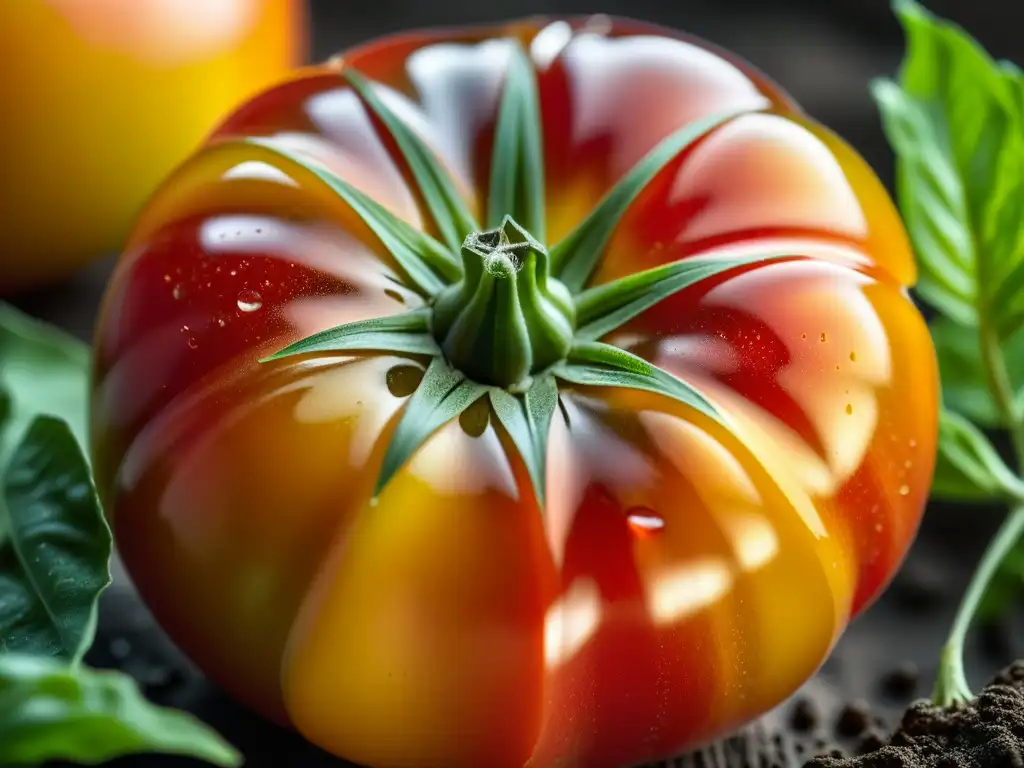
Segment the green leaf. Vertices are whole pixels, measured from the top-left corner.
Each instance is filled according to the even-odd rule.
[[[545,185],[543,147],[537,83],[532,62],[517,40],[513,40],[505,87],[496,127],[492,158],[487,220],[487,228],[499,228],[507,215],[517,221],[540,242],[545,242]]]
[[[336,174],[316,161],[278,146],[272,138],[246,138],[245,143],[260,147],[297,165],[315,176],[329,187],[352,208],[374,233],[415,285],[429,296],[433,296],[449,282],[457,280],[460,275],[460,268],[449,251],[427,234],[411,226]]]
[[[0,472],[36,415],[48,414],[60,417],[67,421],[80,444],[86,447],[88,382],[90,359],[89,349],[85,344],[56,328],[33,319],[8,304],[0,302],[0,392],[5,392],[8,400],[6,426],[0,433]]]
[[[586,290],[576,298],[576,307],[578,328],[576,338],[582,340],[595,340],[616,329],[664,299],[701,281],[740,267],[766,261],[793,257],[792,252],[772,254],[758,254],[744,257],[694,256],[618,279]]]
[[[429,332],[429,310],[417,309],[403,313],[344,324],[309,336],[260,361],[266,362],[292,356],[323,352],[335,352],[355,350],[370,350],[429,355],[439,355],[441,350]]]
[[[992,294],[1008,281],[1024,279],[1024,237],[1018,224],[1024,212],[1024,138],[1016,96],[1006,69],[994,62],[974,39],[954,24],[935,18],[915,2],[904,0],[895,6],[907,36],[907,51],[898,85],[886,80],[873,85],[887,135],[897,154],[897,190],[900,206],[921,265],[920,293],[929,303],[962,324],[992,323],[1008,335],[1018,326],[1024,315],[1000,317],[1003,310]]]
[[[407,162],[429,209],[448,247],[454,252],[458,252],[466,236],[479,228],[464,201],[456,190],[451,178],[432,151],[414,131],[384,103],[375,91],[376,85],[354,70],[348,68],[344,74],[350,84],[357,90],[367,105],[385,126],[395,141]]]
[[[120,673],[94,671],[78,667],[69,667],[55,660],[18,654],[0,655],[0,763],[11,765],[33,765],[54,760],[67,760],[82,764],[96,765],[121,756],[145,753],[166,753],[194,757],[219,766],[237,766],[242,764],[241,756],[215,732],[185,713],[156,707],[145,700],[132,679]]]
[[[373,496],[378,497],[387,484],[427,439],[445,423],[458,416],[484,394],[488,388],[467,379],[460,373],[450,368],[444,359],[437,357],[430,363],[419,386],[408,400],[386,450]]]
[[[84,455],[66,423],[54,417],[40,416],[34,421],[9,462],[0,485],[7,512],[5,536],[0,533],[0,652],[22,652],[61,657],[76,663],[92,643],[95,632],[97,599],[110,582],[111,536],[103,516]]]
[[[1010,426],[1003,423],[990,390],[981,355],[977,329],[959,325],[947,318],[939,317],[931,323],[930,328],[939,363],[943,402],[946,407],[967,417],[983,427],[997,428]],[[1024,398],[1024,331],[1020,331],[1003,341],[1002,348],[1009,378],[1020,396]]]
[[[939,434],[939,450],[932,488],[933,495],[947,500],[974,501],[1024,499],[1024,485],[1005,464],[986,437],[967,419],[950,411],[944,410],[940,413]]]
[[[550,250],[550,255],[553,273],[573,292],[581,290],[596,266],[619,221],[639,194],[662,169],[688,147],[715,129],[747,110],[740,110],[709,116],[687,124],[662,141],[633,167],[608,193],[581,224]]]
[[[558,388],[552,376],[540,376],[534,380],[529,390],[522,395],[514,395],[504,390],[494,388],[490,389],[490,399],[496,415],[511,437],[527,468],[542,510],[544,509],[546,497],[546,472],[550,424],[558,402]]]
[[[583,342],[574,346],[567,361],[555,367],[554,374],[559,378],[578,385],[588,386],[628,388],[647,391],[663,395],[694,409],[716,420],[721,420],[721,416],[715,407],[694,387],[633,354],[614,346],[597,342]]]

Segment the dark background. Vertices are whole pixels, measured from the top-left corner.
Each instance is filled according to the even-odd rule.
[[[311,0],[313,60],[325,58],[349,46],[389,32],[419,26],[441,26],[542,14],[610,13],[660,23],[704,37],[742,55],[787,89],[811,115],[837,131],[861,152],[891,189],[892,162],[868,88],[871,78],[895,72],[903,50],[903,36],[886,0],[612,0],[598,4],[573,0]],[[788,705],[768,719],[770,726],[788,722],[795,703],[810,702],[818,725],[812,738],[799,741],[804,757],[815,751],[819,737],[835,740],[835,722],[844,704],[867,698],[876,716],[892,723],[913,694],[887,697],[882,691],[883,675],[909,661],[921,670],[917,695],[928,695],[937,657],[958,599],[985,542],[1000,518],[1000,510],[932,506],[928,511],[921,535],[905,566],[884,598],[852,626],[824,670]],[[187,708],[208,720],[245,753],[249,766],[342,766],[294,737],[248,714],[211,687],[177,655],[136,600],[121,570],[115,567],[115,586],[103,599],[99,639],[88,661],[101,666],[119,666],[138,677],[148,696],[161,703]],[[1024,5],[1014,0],[929,0],[927,7],[969,29],[995,56],[1024,63]],[[111,259],[106,259],[62,286],[20,298],[20,306],[88,338]],[[976,685],[1024,650],[1024,634],[1006,625],[976,633],[968,663]],[[131,758],[117,764],[137,768],[191,764],[170,758]],[[846,739],[841,745],[852,749],[856,739]]]

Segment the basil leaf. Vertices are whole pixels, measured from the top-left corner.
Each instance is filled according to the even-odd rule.
[[[505,428],[520,454],[526,466],[537,495],[541,510],[545,509],[548,442],[550,426],[558,401],[557,386],[552,376],[541,376],[536,378],[528,391],[520,395],[513,395],[504,390],[494,388],[490,389],[490,400],[498,419]]]
[[[86,446],[88,381],[90,359],[88,346],[56,328],[33,319],[8,304],[0,302],[0,391],[6,393],[7,420],[0,418],[0,427],[5,422],[7,427],[0,432],[0,471],[37,414],[48,414],[61,417],[67,422],[81,445]]]
[[[34,421],[11,458],[0,484],[0,493],[6,508],[6,534],[0,533],[0,650],[61,657],[76,663],[91,644],[95,633],[98,596],[110,584],[111,535],[103,516],[84,455],[66,423],[54,417],[40,416]]]
[[[442,167],[434,153],[412,129],[386,105],[374,91],[376,86],[355,70],[349,69],[344,73],[349,83],[356,89],[366,104],[388,130],[408,164],[429,209],[448,247],[454,252],[458,252],[466,236],[479,228],[448,174]]]
[[[930,330],[938,358],[942,388],[942,399],[945,407],[963,415],[984,428],[1006,428],[992,395],[981,356],[977,329],[957,324],[949,319],[940,317],[931,322]],[[1018,400],[1024,396],[1024,331],[1019,331],[1003,341],[1001,346],[1008,376],[1018,395]]]
[[[445,423],[458,416],[484,394],[488,388],[467,379],[460,373],[450,368],[442,358],[433,358],[420,384],[408,400],[386,450],[373,496],[378,497],[385,486],[427,439]]]
[[[429,310],[417,309],[408,312],[344,324],[309,336],[260,361],[267,362],[291,356],[323,352],[333,352],[355,350],[371,350],[430,355],[440,355],[439,347],[429,332]]]
[[[660,143],[643,158],[613,187],[580,225],[549,251],[553,273],[573,292],[581,290],[596,266],[619,221],[639,194],[662,169],[688,147],[721,125],[747,110],[742,110],[709,116],[686,124]]]
[[[873,90],[882,113],[885,130],[897,154],[897,194],[921,267],[920,295],[944,313],[962,324],[991,323],[1008,335],[1020,319],[1003,319],[992,293],[1024,267],[1024,244],[1018,223],[1024,212],[1021,177],[1024,173],[1024,139],[1016,99],[1006,74],[965,31],[954,25],[938,19],[910,0],[901,0],[895,8],[906,32],[908,51],[898,84],[879,80]]]
[[[487,228],[492,229],[500,227],[507,216],[511,216],[540,242],[545,242],[545,180],[541,121],[537,83],[532,62],[520,43],[513,39],[505,87],[496,127],[492,158],[487,220]]]
[[[695,388],[673,375],[626,351],[614,346],[597,342],[583,342],[574,346],[567,361],[555,367],[554,374],[559,378],[578,385],[605,387],[620,387],[647,391],[663,395],[692,408],[720,422],[721,416],[715,407]]]
[[[156,707],[145,700],[132,679],[120,673],[94,671],[78,667],[69,667],[55,660],[18,654],[0,654],[0,760],[3,764],[32,765],[54,760],[68,760],[84,764],[96,764],[125,755],[157,752],[190,756],[221,766],[241,766],[241,756],[209,728],[185,713]]]
[[[793,257],[791,252],[780,254],[759,254],[744,257],[694,256],[618,279],[592,288],[576,297],[577,329],[576,338],[583,340],[595,340],[616,329],[664,299],[701,281],[740,267],[770,260]]]
[[[461,270],[445,247],[423,232],[418,230],[396,216],[364,193],[318,162],[278,146],[273,139],[247,138],[246,143],[260,147],[293,163],[316,176],[344,200],[378,237],[385,248],[396,260],[411,281],[428,296],[433,296],[450,281],[458,279]]]
[[[952,412],[944,410],[940,413],[939,432],[939,451],[932,489],[933,496],[949,500],[972,501],[999,500],[1009,498],[1024,499],[1024,485],[1005,464],[988,440],[970,421]]]

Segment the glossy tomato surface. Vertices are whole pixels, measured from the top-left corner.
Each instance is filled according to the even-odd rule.
[[[0,132],[0,227],[4,239],[0,270],[0,294],[64,276],[91,259],[118,251],[149,194],[178,163],[186,158],[237,103],[277,81],[303,58],[305,45],[304,0],[11,0],[0,3],[0,100],[3,116]]]
[[[915,534],[931,480],[936,442],[937,370],[930,338],[907,293],[916,271],[902,225],[880,182],[857,154],[750,66],[702,42],[653,27],[601,17],[403,35],[368,44],[259,96],[233,113],[210,142],[166,183],[141,217],[110,285],[97,334],[92,456],[125,564],[160,622],[211,678],[242,700],[338,755],[379,768],[622,766],[677,753],[729,731],[784,700],[817,669],[846,625],[888,582]],[[494,420],[454,419],[435,433],[372,505],[373,485],[389,435],[424,366],[417,358],[373,353],[324,354],[260,364],[257,360],[312,332],[424,304],[367,226],[313,175],[238,138],[259,135],[319,161],[413,225],[433,228],[396,143],[339,74],[347,66],[390,86],[388,102],[440,157],[474,212],[485,207],[490,154],[508,51],[495,39],[513,34],[528,47],[539,87],[546,171],[548,239],[561,238],[655,144],[689,120],[728,109],[747,109],[685,150],[645,188],[617,227],[592,284],[693,255],[783,249],[800,258],[755,266],[690,287],[652,307],[608,339],[696,385],[730,418],[726,427],[661,396],[622,389],[563,389],[550,436],[547,508],[539,510],[521,459]]]

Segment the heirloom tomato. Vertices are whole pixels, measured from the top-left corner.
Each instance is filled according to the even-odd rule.
[[[0,148],[0,228],[5,239],[0,263],[0,294],[65,276],[91,259],[119,249],[145,199],[161,181],[237,103],[278,80],[303,57],[305,28],[304,0],[11,0],[0,3],[0,102],[3,112]]]
[[[112,279],[97,330],[92,457],[124,562],[158,620],[209,676],[236,697],[341,757],[382,768],[622,766],[671,755],[724,734],[781,702],[818,669],[844,627],[888,582],[915,534],[932,475],[937,427],[937,368],[927,328],[907,295],[916,271],[903,227],[882,186],[860,157],[748,64],[695,39],[639,23],[600,17],[398,35],[357,48],[242,105],[148,203]]]

